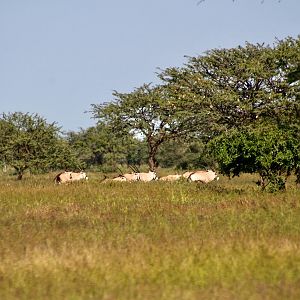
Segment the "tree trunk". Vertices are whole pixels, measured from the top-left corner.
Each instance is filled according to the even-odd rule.
[[[155,160],[155,155],[150,155],[148,159],[149,170],[151,171],[155,171],[156,167],[157,169],[158,164],[156,158]]]
[[[148,149],[148,155],[149,153],[148,159],[148,163],[150,171],[156,171],[154,170],[158,167],[158,163],[156,159],[156,155],[159,147],[165,139],[162,138],[158,140],[155,140],[151,135],[147,137]]]
[[[264,175],[260,174],[259,173],[260,177],[259,182],[259,186],[260,186],[262,191],[265,190],[266,186],[267,186],[266,177]]]
[[[151,171],[155,171],[156,167],[157,169],[158,163],[156,159],[156,155],[157,153],[158,147],[152,147],[154,146],[150,147],[149,145],[149,156],[148,160],[149,170]]]
[[[23,176],[23,172],[21,171],[20,170],[17,174],[17,180],[22,180]]]
[[[15,169],[17,173],[17,180],[22,180],[24,173],[24,171],[27,169],[25,168],[26,169],[20,168],[16,168],[15,166]]]

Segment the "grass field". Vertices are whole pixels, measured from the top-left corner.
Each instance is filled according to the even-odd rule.
[[[273,194],[261,193],[254,183],[256,177],[244,176],[230,180],[224,178],[206,185],[185,182],[173,183],[161,182],[139,183],[100,183],[101,174],[90,174],[90,182],[57,187],[53,183],[54,174],[42,176],[30,176],[19,182],[12,177],[0,176],[0,299],[213,299],[300,299],[300,191],[291,181],[286,192]]]

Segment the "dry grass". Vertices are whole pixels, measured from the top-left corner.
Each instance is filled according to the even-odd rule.
[[[268,194],[261,193],[254,184],[255,178],[251,176],[244,176],[229,181],[225,178],[207,185],[183,182],[119,183],[100,183],[102,175],[90,174],[90,182],[56,187],[52,181],[53,175],[30,177],[22,182],[17,182],[11,177],[1,177],[0,185],[0,299],[298,299],[300,295],[300,192],[291,182],[286,193]]]

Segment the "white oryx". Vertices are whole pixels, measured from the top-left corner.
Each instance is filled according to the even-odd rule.
[[[139,180],[139,176],[138,173],[126,173],[119,176],[126,178],[126,181],[137,181]]]
[[[138,173],[124,173],[126,174],[121,174],[118,176],[112,179],[114,181],[130,181],[128,182],[134,181],[138,181],[139,179],[138,175],[136,174]]]
[[[193,172],[188,176],[188,180],[191,181],[198,181],[203,183],[207,183],[212,181],[215,180],[219,180],[219,178],[215,172],[211,170],[200,170],[202,171],[197,171]]]
[[[148,182],[153,180],[157,180],[158,178],[156,173],[152,171],[150,171],[146,173],[137,173],[137,174],[139,177],[139,181]]]
[[[158,179],[161,181],[175,181],[179,180],[184,176],[182,175],[177,174],[175,175],[170,175],[164,176]]]
[[[118,176],[112,179],[114,181],[126,181],[130,182],[135,181],[140,181],[147,182],[158,179],[156,173],[150,171],[146,173],[126,173]]]
[[[59,184],[66,183],[70,183],[75,181],[84,180],[88,180],[88,178],[85,172],[70,172],[64,171],[66,172],[58,173],[60,174],[56,175],[55,180],[54,178],[55,183]]]

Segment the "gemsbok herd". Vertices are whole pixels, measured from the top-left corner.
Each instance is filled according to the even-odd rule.
[[[101,181],[133,182],[136,181],[145,182],[149,182],[154,180],[165,181],[171,182],[176,181],[183,179],[191,182],[195,182],[208,183],[214,180],[219,180],[217,173],[211,170],[200,170],[198,171],[188,171],[182,174],[169,175],[158,178],[157,173],[152,171],[146,172],[137,172],[121,174],[111,179],[110,179],[105,176],[105,179]],[[58,174],[54,179],[56,184],[71,183],[76,181],[85,180],[89,180],[85,172],[69,172],[65,171]]]

